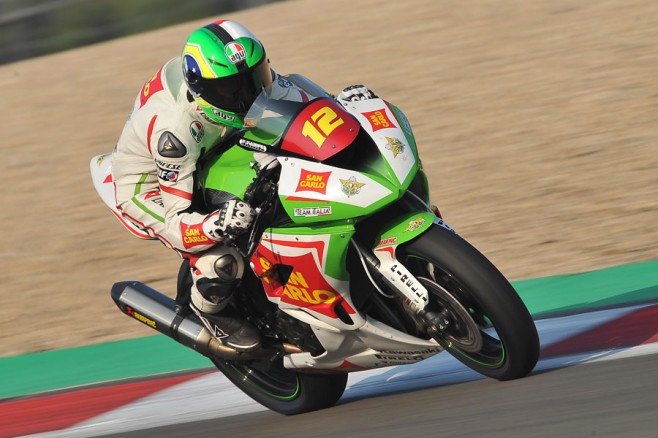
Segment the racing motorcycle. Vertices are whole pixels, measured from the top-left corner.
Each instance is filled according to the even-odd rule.
[[[211,212],[232,196],[245,200],[258,211],[251,232],[229,243],[238,247],[250,265],[229,305],[259,328],[263,341],[257,351],[241,352],[219,342],[187,308],[191,284],[188,263],[182,262],[175,300],[138,281],[115,282],[110,293],[120,311],[208,357],[240,390],[271,410],[290,415],[334,406],[344,392],[349,372],[416,363],[445,351],[480,374],[503,381],[523,377],[533,369],[540,353],[537,332],[529,312],[509,282],[489,260],[454,231],[430,203],[428,185],[410,123],[399,107],[379,98],[340,104],[320,87],[301,75],[285,76],[310,97],[301,102],[274,99],[263,91],[245,117],[244,127],[198,162],[197,207]],[[110,162],[107,154],[91,159],[92,179],[102,199],[129,230],[139,237],[148,237],[143,231],[120,216],[115,207]],[[259,166],[254,159],[254,153],[275,154],[278,166]]]

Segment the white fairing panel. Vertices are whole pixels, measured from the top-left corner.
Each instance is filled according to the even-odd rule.
[[[416,158],[407,140],[402,126],[387,103],[381,99],[370,99],[362,101],[351,102],[344,108],[356,117],[359,122],[375,141],[384,157],[391,167],[399,183],[405,182],[416,162]]]
[[[366,208],[392,193],[389,189],[362,173],[295,158],[278,158],[282,168],[279,184],[279,195],[288,197],[312,200],[337,202]]]

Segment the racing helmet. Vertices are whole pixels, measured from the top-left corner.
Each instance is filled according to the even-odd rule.
[[[182,55],[182,63],[184,79],[191,94],[206,118],[216,123],[238,128],[243,126],[244,116],[256,98],[264,88],[269,90],[273,75],[263,46],[255,36],[242,25],[234,21],[218,20],[193,32],[187,40]]]

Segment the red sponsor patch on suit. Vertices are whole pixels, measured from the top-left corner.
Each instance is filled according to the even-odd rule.
[[[297,187],[295,191],[297,192],[304,191],[310,191],[317,192],[322,194],[326,194],[327,185],[331,172],[316,172],[308,171],[302,168],[300,179]]]
[[[188,225],[181,222],[181,233],[184,247],[187,249],[197,246],[202,245],[210,245],[214,243],[203,231],[201,224],[193,225]]]
[[[162,77],[161,79],[162,67],[149,81],[145,83],[140,92],[140,108],[144,106],[150,97],[159,91],[163,90]]]
[[[387,113],[385,108],[381,108],[383,109],[362,113],[367,118],[371,125],[373,132],[381,129],[394,128],[398,128],[392,121],[389,117]]]

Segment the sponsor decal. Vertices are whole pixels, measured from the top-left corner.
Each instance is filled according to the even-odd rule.
[[[381,129],[394,128],[398,128],[391,120],[388,116],[384,107],[382,109],[374,111],[361,113],[366,117],[370,123],[373,131],[377,131]]]
[[[422,355],[433,354],[441,352],[443,350],[440,348],[428,348],[426,349],[409,351],[389,350],[383,350],[379,352],[385,354],[402,355]]]
[[[379,354],[375,354],[375,357],[385,362],[383,363],[390,362],[394,363],[403,362],[415,362],[425,359],[421,356],[409,356],[397,355]]]
[[[449,226],[444,220],[440,218],[436,218],[434,222],[435,223],[440,226],[456,234],[456,231]]]
[[[97,160],[96,164],[100,167],[104,161],[110,154],[103,154],[98,157]]]
[[[190,226],[181,222],[181,231],[184,248],[188,249],[200,245],[209,245],[214,242],[203,232],[201,224]]]
[[[262,280],[264,289],[270,298],[278,298],[281,302],[307,309],[334,319],[339,319],[334,307],[338,305],[349,314],[354,314],[355,310],[328,281],[321,269],[325,262],[324,256],[326,248],[324,241],[292,241],[276,239],[272,241],[265,235],[257,251],[251,259],[254,271]],[[281,265],[285,265],[295,267],[285,282],[277,275],[276,265]],[[299,253],[304,250],[308,252]]]
[[[391,238],[386,238],[379,241],[379,243],[375,246],[379,247],[391,245],[395,244],[397,241],[397,237],[389,237]]]
[[[397,138],[385,137],[388,143],[389,144],[385,148],[391,151],[392,151],[394,158],[396,158],[398,154],[403,153],[405,148],[405,147],[401,140]]]
[[[354,176],[346,180],[344,179],[340,179],[342,192],[349,197],[356,195],[360,193],[361,189],[366,183],[359,183]]]
[[[161,160],[155,159],[156,164],[160,167],[165,169],[172,170],[180,170],[180,169],[182,165],[178,164],[167,163],[167,162]]]
[[[205,134],[205,130],[202,123],[198,121],[193,121],[190,125],[189,129],[192,136],[194,140],[198,143],[200,143]]]
[[[411,277],[405,272],[406,270],[403,266],[402,270],[398,269],[398,264],[393,264],[389,270],[394,273],[404,285],[410,289],[416,296],[425,302],[428,300],[426,296],[419,292],[419,287],[416,283],[413,277]]]
[[[156,322],[153,320],[139,313],[129,306],[126,306],[126,312],[128,315],[152,328],[156,328]]]
[[[235,120],[235,117],[229,114],[224,113],[213,107],[212,110],[213,114],[219,118],[220,118],[227,121],[231,121]]]
[[[398,110],[396,114],[397,114],[398,121],[400,121],[402,126],[402,128],[407,134],[412,135],[412,129],[410,124],[406,116],[402,112]]]
[[[212,119],[206,114],[198,107],[197,108],[197,113],[203,118],[207,121],[215,125],[216,125],[220,124],[216,121]]]
[[[287,302],[292,302],[302,306],[310,304],[314,305],[325,304],[333,304],[339,296],[334,292],[329,290],[315,289],[311,289],[307,281],[302,273],[298,271],[293,271],[290,276],[281,294],[288,298]],[[260,258],[264,269],[269,269],[271,265],[266,259]]]
[[[332,209],[331,205],[326,207],[314,207],[294,208],[294,216],[299,217],[309,217],[328,216],[332,214]]]
[[[263,144],[253,141],[242,138],[238,141],[239,145],[248,149],[260,152],[266,152],[267,150],[267,146]]]
[[[144,200],[147,201],[152,202],[160,206],[160,207],[164,207],[164,204],[159,190],[154,190],[147,192],[144,196]]]
[[[246,59],[246,52],[244,47],[242,44],[235,42],[231,42],[225,46],[225,53],[227,57],[232,64],[237,64],[237,63]]]
[[[167,169],[159,167],[157,169],[158,178],[164,181],[173,182],[178,180],[179,172],[177,171]]]
[[[280,76],[277,79],[277,81],[278,85],[284,88],[288,88],[292,87],[293,84],[288,80]]]
[[[304,191],[310,191],[319,193],[326,194],[327,184],[331,174],[331,172],[313,172],[302,169],[300,179],[297,187],[295,191],[297,192]]]
[[[413,220],[409,222],[407,228],[403,231],[414,231],[419,228],[423,226],[425,222],[425,220],[422,216],[418,218]]]

